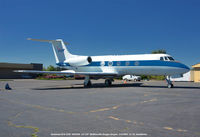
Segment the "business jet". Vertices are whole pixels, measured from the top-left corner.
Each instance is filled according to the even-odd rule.
[[[56,61],[57,66],[64,67],[68,70],[60,71],[47,71],[25,70],[18,70],[14,72],[31,73],[38,73],[36,74],[43,73],[53,74],[76,75],[84,75],[85,77],[84,83],[84,87],[90,87],[92,84],[90,79],[93,78],[98,79],[102,78],[105,79],[105,86],[109,86],[113,83],[113,78],[122,76],[127,75],[165,75],[168,89],[173,87],[172,81],[170,80],[170,76],[177,75],[181,75],[191,70],[187,66],[179,62],[174,60],[171,55],[165,54],[149,54],[127,55],[118,55],[96,56],[86,56],[74,55],[70,53],[66,47],[68,44],[61,39],[51,40],[44,40],[28,38],[28,40],[43,42],[47,42],[52,44],[52,46]]]

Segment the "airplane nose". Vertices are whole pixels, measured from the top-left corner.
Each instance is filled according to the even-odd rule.
[[[185,65],[186,68],[189,72],[190,68],[189,67]]]
[[[187,65],[183,64],[182,63],[182,67],[185,71],[185,73],[189,71],[190,71],[190,69]]]

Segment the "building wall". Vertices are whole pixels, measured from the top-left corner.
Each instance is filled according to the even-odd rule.
[[[194,82],[200,82],[200,70],[194,70]]]
[[[16,70],[42,70],[43,68],[43,64],[35,64],[33,63],[29,64],[25,64],[9,63],[0,63],[0,79],[9,79],[24,78],[33,78],[37,76],[36,74],[22,73],[18,73],[12,71]]]
[[[200,82],[200,63],[199,63],[197,64],[196,64],[192,66],[194,74],[193,79],[194,77],[194,82]]]

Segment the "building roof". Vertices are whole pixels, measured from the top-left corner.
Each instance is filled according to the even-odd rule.
[[[200,68],[200,63],[196,64],[191,67],[196,68]]]

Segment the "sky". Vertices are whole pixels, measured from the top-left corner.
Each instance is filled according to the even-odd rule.
[[[66,47],[73,54],[93,56],[94,55],[113,55],[136,54],[146,54],[158,49],[164,49],[177,60],[189,66],[196,64],[200,62],[200,0],[0,0],[0,62],[19,63],[42,63],[46,66],[51,65],[55,66],[55,60],[51,44],[32,41],[28,41],[27,38],[46,39],[62,39],[71,44]]]

